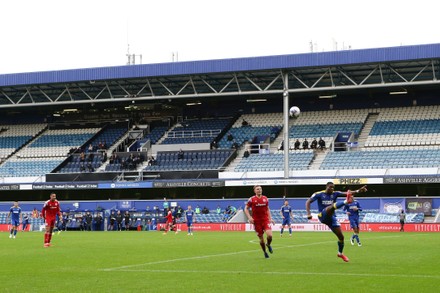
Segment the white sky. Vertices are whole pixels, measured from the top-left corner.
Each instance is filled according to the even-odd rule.
[[[0,74],[124,65],[127,63],[127,48],[130,44],[130,54],[142,55],[142,64],[171,62],[173,53],[178,51],[178,61],[202,60],[290,54],[310,52],[310,42],[314,42],[314,52],[331,51],[351,48],[355,49],[435,43],[440,43],[440,35],[437,31],[438,25],[438,12],[432,0],[405,1],[391,0],[371,0],[367,1],[345,0],[271,0],[224,0],[220,1],[200,0],[83,0],[66,1],[59,0],[0,0],[0,41]]]

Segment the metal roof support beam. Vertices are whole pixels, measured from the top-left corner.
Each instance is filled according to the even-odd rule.
[[[278,74],[264,89],[263,91],[267,91],[266,90],[270,89],[275,82],[283,76],[280,74]]]
[[[238,74],[234,73],[234,78],[237,88],[238,88],[238,92],[240,93],[242,92],[239,81],[238,80],[237,75]]]
[[[245,79],[249,81],[257,90],[262,91],[261,87],[259,86],[252,80],[247,76],[245,74]]]
[[[377,70],[377,69],[381,69],[379,68],[381,67],[377,66],[358,84],[360,85],[364,84]],[[380,74],[382,83],[384,83],[381,71]]]
[[[305,87],[303,88],[309,88],[309,86],[293,72],[290,74],[299,82]]]
[[[424,71],[425,71],[426,68],[428,68],[429,64],[425,65],[410,81],[411,82],[415,81],[416,78]]]
[[[177,95],[178,95],[190,84],[190,80],[188,80],[185,84],[176,94]],[[195,94],[195,91],[194,92]]]
[[[202,78],[202,80],[201,78],[202,82],[212,90],[212,92],[217,94],[218,93],[217,90],[212,87],[206,80]]]
[[[225,86],[221,89],[219,93],[221,93],[234,81],[234,77],[232,78],[231,78]]]
[[[83,87],[79,87],[79,90],[90,100],[94,99],[86,92],[81,88]]]
[[[12,105],[14,105],[15,104],[9,96],[2,90],[1,93],[9,100]]]
[[[50,102],[54,102],[46,93],[39,88],[40,93],[44,96],[46,97],[46,100],[47,98]]]
[[[174,93],[166,86],[160,81],[159,80],[159,84],[163,86],[162,87],[166,89],[166,90],[169,94],[174,96]]]
[[[338,68],[338,70],[337,68],[338,72],[351,82],[353,85],[359,85],[351,78],[342,70]]]
[[[328,71],[329,73],[328,68],[318,79],[311,87],[311,88],[315,88],[316,84],[317,85],[326,75],[327,77]]]
[[[408,82],[408,80],[396,71],[392,66],[388,64],[388,66],[393,73],[394,73],[402,79],[403,81]]]
[[[192,76],[190,76],[190,83],[192,87],[193,91],[196,95],[198,94],[195,84],[194,84]]]
[[[67,86],[61,93],[61,95],[60,93],[54,101],[56,102],[63,96],[67,89]]]

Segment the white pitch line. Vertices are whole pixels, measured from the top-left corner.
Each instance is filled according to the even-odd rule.
[[[253,250],[249,250],[234,252],[218,254],[199,256],[171,259],[159,261],[138,264],[109,268],[101,269],[101,271],[123,271],[127,269],[136,267],[152,265],[168,263],[174,262],[191,260],[204,259],[214,257],[219,257],[235,255],[247,253],[260,251],[258,248]],[[330,241],[317,242],[313,243],[299,244],[284,246],[277,246],[277,249],[291,248],[298,247],[310,246],[328,243],[334,243],[334,240]],[[138,270],[141,271],[143,270]]]
[[[117,267],[100,269],[100,271],[127,271],[131,268],[168,263],[183,261],[191,260],[204,259],[214,257],[219,257],[235,255],[260,251],[258,248],[253,250],[249,250],[234,252],[218,254],[181,258],[170,259],[151,262],[136,264]],[[329,243],[334,243],[335,240],[327,240],[329,241],[316,242],[312,243],[298,244],[283,246],[274,246],[277,250],[279,249],[299,247],[311,246]],[[402,237],[399,235],[393,235],[391,236],[382,236],[371,238],[370,239]],[[138,270],[131,270],[134,271],[144,271],[140,269]],[[249,242],[253,243],[254,240],[250,240]]]
[[[440,275],[412,275],[384,274],[371,274],[349,273],[330,273],[308,272],[281,272],[243,271],[221,271],[223,270],[215,271],[208,271],[204,270],[200,271],[196,270],[149,270],[151,269],[143,270],[135,270],[126,269],[117,271],[122,272],[135,272],[158,273],[189,273],[204,274],[208,273],[215,274],[254,274],[259,275],[263,274],[270,275],[300,275],[323,276],[340,276],[363,277],[387,277],[411,279],[411,278],[432,279],[440,279]]]

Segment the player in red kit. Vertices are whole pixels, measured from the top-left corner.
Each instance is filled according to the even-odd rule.
[[[62,219],[62,215],[59,203],[56,198],[56,194],[52,193],[50,196],[50,200],[46,201],[44,204],[42,211],[42,216],[45,221],[46,229],[45,235],[44,238],[44,247],[48,247],[51,245],[50,242],[52,237],[52,233],[56,222],[56,216],[58,215],[60,219]]]
[[[172,229],[173,221],[173,216],[171,211],[169,207],[168,209],[166,217],[165,215],[166,220],[165,227],[165,232],[162,234],[166,235],[169,230]]]
[[[254,225],[254,228],[260,241],[260,245],[264,253],[265,258],[270,258],[266,250],[266,246],[270,253],[273,253],[273,250],[271,246],[272,236],[271,223],[273,223],[269,207],[269,201],[267,197],[262,194],[262,187],[258,185],[254,187],[255,196],[250,197],[245,207],[244,211],[250,223]],[[264,238],[264,233],[266,233],[266,239],[267,243],[265,243]],[[252,211],[252,215],[251,217],[249,209],[253,210]]]

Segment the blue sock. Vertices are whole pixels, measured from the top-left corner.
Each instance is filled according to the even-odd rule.
[[[280,233],[281,234],[283,234],[284,228],[281,228]]]
[[[17,233],[17,230],[14,230],[14,237]]]
[[[292,234],[292,230],[293,229],[289,228],[289,234]]]
[[[359,244],[360,242],[360,240],[358,235],[356,235],[356,239]]]
[[[338,241],[338,252],[341,253],[343,252],[344,245],[343,241],[342,243]]]

